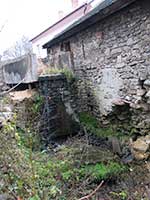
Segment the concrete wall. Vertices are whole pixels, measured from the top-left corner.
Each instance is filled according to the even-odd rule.
[[[113,111],[115,106],[123,106],[127,104],[132,114],[133,124],[134,122],[137,129],[145,128],[148,133],[150,126],[150,11],[150,2],[147,0],[142,1],[138,0],[129,6],[110,16],[84,31],[68,39],[70,41],[72,58],[71,67],[73,68],[76,75],[80,80],[78,83],[78,103],[81,110],[88,110],[101,119],[105,116],[109,116]],[[54,60],[61,54],[60,48],[60,44],[52,47],[49,56],[53,56]]]
[[[16,84],[23,80],[23,83],[29,83],[37,81],[38,77],[37,70],[38,66],[37,61],[35,55],[28,55],[15,59],[11,60],[5,63],[3,63],[3,68],[4,80],[6,84]]]

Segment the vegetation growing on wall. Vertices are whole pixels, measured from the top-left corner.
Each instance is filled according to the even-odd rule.
[[[63,73],[66,77],[69,82],[73,80],[75,77],[75,76],[72,70],[68,68],[48,68],[41,74],[43,75],[56,74]]]
[[[33,99],[33,103],[32,108],[33,113],[38,114],[39,114],[39,113],[41,110],[41,108],[44,102],[44,97],[39,94],[35,94],[37,95],[34,95]]]
[[[101,127],[100,124],[96,118],[90,114],[85,112],[83,112],[79,114],[80,121],[82,125],[86,127],[87,131],[92,132],[90,133],[94,134],[99,137],[110,137],[115,136],[119,138],[125,136],[122,133],[117,131],[115,125],[114,127],[111,123],[109,126],[105,127]]]

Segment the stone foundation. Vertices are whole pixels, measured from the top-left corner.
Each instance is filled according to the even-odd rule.
[[[3,89],[4,85],[4,83],[3,70],[2,65],[0,60],[0,93]]]
[[[42,97],[43,95],[43,107],[40,122],[41,120],[40,129],[40,133],[47,144],[53,140],[54,139],[62,138],[76,133],[76,124],[77,120],[75,112],[76,105],[75,105],[68,87],[68,85],[66,77],[62,74],[52,74],[54,75],[41,76],[39,79],[39,92]]]

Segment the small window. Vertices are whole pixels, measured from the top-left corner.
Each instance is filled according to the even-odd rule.
[[[92,112],[94,110],[94,106],[90,104],[86,105],[88,106],[88,111]]]
[[[68,41],[69,42],[65,42],[61,44],[60,50],[65,52],[70,51],[71,51],[70,42]]]
[[[50,54],[51,53],[51,49],[49,47],[47,50],[47,54]]]

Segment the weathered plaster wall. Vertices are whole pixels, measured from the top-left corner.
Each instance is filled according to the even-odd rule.
[[[132,118],[137,128],[144,128],[148,131],[150,127],[150,11],[150,2],[146,0],[141,1],[139,0],[118,12],[108,17],[84,31],[68,39],[71,47],[70,55],[73,55],[71,64],[69,67],[73,68],[76,75],[80,80],[78,83],[78,104],[81,110],[89,110],[98,117],[107,116],[113,111],[114,104],[121,106],[124,104],[129,104],[129,108],[132,112]],[[52,47],[49,56],[53,56],[54,60],[58,60],[56,58],[61,52],[60,44]]]

